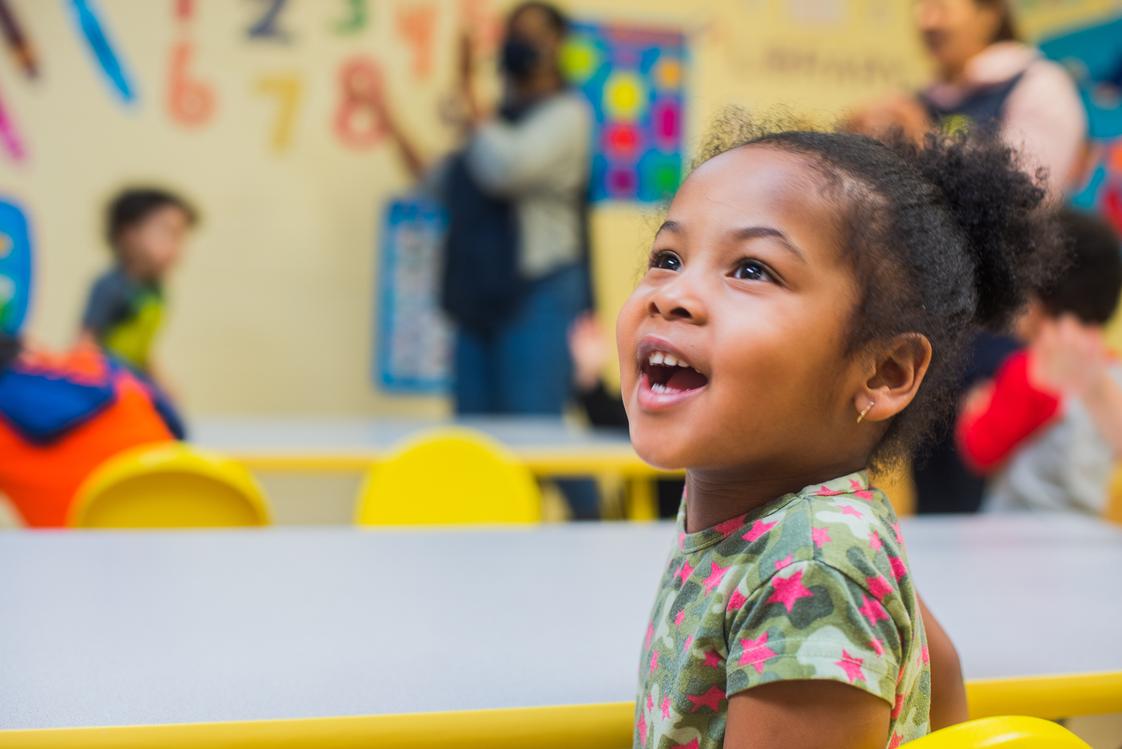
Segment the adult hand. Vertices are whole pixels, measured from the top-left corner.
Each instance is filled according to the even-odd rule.
[[[900,130],[908,137],[918,142],[933,126],[924,107],[913,95],[897,94],[873,103],[848,115],[840,124],[841,129],[866,135],[876,138],[884,137],[894,130]]]
[[[1067,314],[1058,319],[1045,319],[1029,348],[1029,378],[1032,383],[1043,389],[1084,399],[1109,379],[1107,370],[1109,359],[1101,328],[1083,324],[1073,315]]]
[[[586,313],[577,319],[569,329],[569,345],[574,367],[574,382],[580,390],[586,391],[594,388],[600,379],[602,370],[611,352],[611,346],[593,313]]]

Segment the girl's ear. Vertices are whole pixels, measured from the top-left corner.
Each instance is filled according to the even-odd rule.
[[[890,419],[898,414],[912,402],[927,373],[932,358],[932,346],[927,337],[917,333],[905,333],[897,336],[885,347],[876,354],[872,362],[872,372],[856,394],[854,404],[856,414],[861,415],[860,421],[880,422]]]

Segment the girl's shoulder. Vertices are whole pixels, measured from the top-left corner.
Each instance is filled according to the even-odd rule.
[[[888,588],[899,590],[907,575],[907,564],[899,523],[884,493],[870,485],[867,476],[862,472],[803,489],[776,503],[762,515],[745,522],[744,531],[730,539],[728,551],[752,563],[741,566],[748,589],[766,586],[787,567],[812,565],[831,569],[862,587],[873,587],[878,594]]]

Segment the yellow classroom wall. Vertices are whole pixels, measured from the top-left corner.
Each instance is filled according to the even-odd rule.
[[[459,2],[439,0],[432,76],[421,81],[412,75],[413,50],[399,33],[397,14],[427,3],[421,0],[371,0],[372,21],[358,35],[341,37],[330,29],[348,10],[345,0],[289,0],[283,21],[296,38],[288,45],[247,41],[245,30],[269,3],[264,0],[195,0],[194,16],[186,25],[175,20],[173,0],[99,0],[111,34],[138,79],[139,102],[126,108],[113,97],[77,35],[64,0],[9,0],[40,53],[43,75],[35,84],[20,77],[9,57],[0,58],[0,96],[27,143],[29,157],[19,165],[0,155],[0,192],[28,205],[38,245],[37,280],[29,330],[32,337],[57,347],[72,341],[89,282],[109,261],[100,237],[102,203],[125,182],[158,182],[182,190],[200,207],[203,219],[184,265],[171,284],[172,308],[159,356],[190,413],[440,414],[445,407],[440,399],[393,396],[378,391],[370,377],[374,330],[377,227],[383,202],[407,190],[408,180],[388,142],[366,150],[347,149],[335,137],[332,120],[340,99],[339,67],[354,54],[374,56],[386,70],[390,99],[412,131],[433,155],[452,144],[452,134],[435,113],[450,85]],[[575,0],[563,4],[576,18],[681,27],[691,36],[687,134],[694,143],[712,116],[730,102],[760,112],[781,104],[794,114],[825,121],[852,104],[924,80],[925,68],[911,25],[911,0],[619,0],[608,3]],[[593,217],[597,286],[608,321],[635,278],[659,208],[615,204],[597,207]],[[173,46],[186,39],[195,44],[189,74],[214,89],[216,106],[208,122],[186,127],[168,115],[169,69]],[[1119,10],[1122,0],[1021,0],[1021,24],[1030,37]],[[301,90],[286,151],[274,150],[279,100],[263,80],[298,80]]]

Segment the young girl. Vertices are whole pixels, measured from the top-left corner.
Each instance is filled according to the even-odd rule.
[[[903,457],[946,412],[961,351],[974,326],[1002,327],[1021,304],[1055,238],[1050,217],[1040,209],[1045,192],[1015,164],[1012,152],[995,141],[930,137],[923,149],[899,139],[883,143],[859,135],[782,132],[725,137],[681,186],[655,239],[646,274],[618,316],[622,390],[635,449],[655,466],[688,468],[678,539],[659,586],[642,652],[634,747],[891,748],[965,716],[964,694],[955,650],[918,598],[895,515],[883,494],[870,485],[864,469]]]

